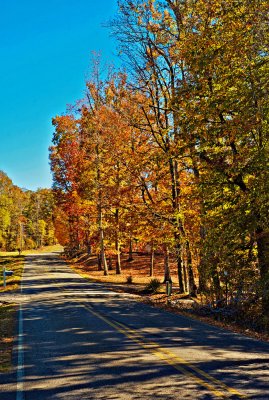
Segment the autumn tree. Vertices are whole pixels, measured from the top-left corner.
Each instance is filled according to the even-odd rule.
[[[227,229],[227,242],[242,249],[257,246],[259,267],[262,279],[264,308],[266,303],[268,261],[266,257],[267,238],[266,227],[267,216],[262,210],[260,198],[263,204],[267,204],[264,174],[267,163],[267,105],[266,97],[267,89],[268,25],[267,21],[268,5],[263,1],[252,3],[238,1],[236,5],[215,1],[134,1],[122,2],[120,6],[120,18],[113,23],[115,33],[120,40],[121,50],[125,55],[134,77],[135,83],[149,100],[148,108],[141,105],[149,131],[162,151],[170,170],[171,194],[173,209],[176,242],[181,255],[180,264],[183,258],[182,248],[195,250],[194,242],[199,245],[199,241],[187,236],[186,219],[183,213],[185,200],[182,191],[181,171],[195,187],[193,191],[198,196],[193,205],[200,221],[200,278],[204,275],[209,265],[214,265],[207,278],[212,279],[217,293],[221,291],[221,273],[224,269],[217,246],[209,243],[208,224],[220,209],[218,204],[221,198],[225,203],[225,192],[228,202],[225,207],[237,213],[245,207],[247,211],[236,215],[238,236],[236,240],[228,235],[233,231]],[[184,285],[183,274],[179,272],[181,291]],[[257,181],[262,192],[257,189]]]
[[[223,280],[223,271],[228,269],[232,281],[238,276],[237,285],[242,284],[242,272],[247,267],[253,275],[254,257],[256,249],[263,291],[263,307],[268,309],[268,275],[269,261],[266,249],[268,245],[268,233],[267,229],[268,217],[264,207],[268,202],[267,195],[268,131],[267,127],[268,113],[268,17],[268,4],[263,1],[253,2],[239,1],[235,4],[218,1],[210,1],[186,2],[182,5],[168,1],[175,13],[175,20],[184,33],[181,41],[176,44],[176,62],[184,62],[185,67],[184,76],[185,87],[179,88],[175,108],[178,112],[180,124],[184,127],[185,139],[189,146],[200,192],[204,242],[203,253],[212,278],[216,291],[221,291],[221,280]]]
[[[184,221],[179,200],[181,189],[180,174],[182,169],[191,173],[186,165],[187,147],[182,136],[182,128],[179,123],[179,115],[174,106],[177,96],[177,90],[182,78],[182,64],[175,61],[175,46],[181,35],[173,19],[173,31],[166,32],[167,21],[173,11],[167,2],[145,2],[139,1],[133,2],[129,1],[120,3],[120,17],[112,23],[115,34],[119,40],[121,50],[127,60],[134,78],[133,86],[137,86],[147,100],[140,104],[141,112],[139,126],[141,130],[146,130],[151,137],[152,146],[158,148],[155,159],[152,163],[153,169],[144,180],[144,201],[152,210],[155,215],[170,222],[173,232],[173,252],[177,259],[178,269],[179,287],[181,292],[185,291],[188,285],[184,277],[186,273],[183,258],[183,247],[188,240],[184,226]],[[155,182],[159,199],[154,205],[151,189],[154,185],[153,178]],[[158,185],[157,180],[160,175],[167,185]]]
[[[53,145],[50,149],[51,168],[53,173],[53,188],[57,205],[67,215],[67,229],[69,233],[69,247],[75,249],[80,248],[81,237],[85,234],[80,219],[83,209],[78,191],[79,179],[84,164],[82,162],[84,154],[83,149],[80,144],[80,138],[78,132],[78,122],[73,115],[67,115],[65,116],[58,116],[53,119],[53,123],[55,127],[55,131],[53,139]]]

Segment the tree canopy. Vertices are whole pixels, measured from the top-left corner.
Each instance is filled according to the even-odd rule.
[[[50,153],[55,195],[58,207],[55,225],[59,240],[68,247],[93,249],[100,254],[100,262],[107,274],[106,256],[117,253],[117,270],[120,274],[120,250],[131,245],[134,238],[143,245],[150,244],[159,247],[166,254],[171,253],[177,262],[180,291],[195,294],[198,290],[211,296],[217,301],[222,298],[228,278],[231,298],[238,298],[247,292],[262,298],[263,310],[269,311],[269,240],[268,113],[269,54],[268,50],[268,2],[263,0],[226,2],[219,0],[129,0],[119,2],[119,15],[110,24],[126,66],[126,72],[109,71],[105,77],[95,59],[92,77],[86,84],[86,98],[74,112],[53,118],[55,132]],[[3,213],[2,225],[8,224],[8,217]]]

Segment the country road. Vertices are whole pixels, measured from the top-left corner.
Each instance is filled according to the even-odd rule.
[[[269,344],[264,343],[146,305],[137,301],[134,295],[118,293],[105,289],[101,284],[89,283],[69,269],[56,253],[27,256],[22,283],[21,294],[17,296],[21,304],[18,319],[18,338],[14,358],[17,365],[16,371],[5,382],[1,381],[0,400],[100,400],[125,400],[220,399],[224,398],[235,399],[247,398],[256,400],[269,399]]]

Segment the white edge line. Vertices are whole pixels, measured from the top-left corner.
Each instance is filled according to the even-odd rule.
[[[18,355],[17,366],[17,387],[16,400],[24,400],[24,359],[23,338],[23,318],[22,303],[20,303],[19,311],[18,334],[18,344],[17,351]],[[23,276],[23,272],[22,274],[21,281],[21,286],[20,291],[22,294],[23,288],[22,282]]]

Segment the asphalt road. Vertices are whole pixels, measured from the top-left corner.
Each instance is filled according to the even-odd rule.
[[[257,400],[269,398],[269,344],[264,343],[155,308],[136,301],[136,297],[129,294],[116,293],[106,289],[100,284],[89,283],[73,272],[58,258],[57,254],[45,254],[27,257],[22,284],[22,291],[18,298],[21,302],[18,320],[18,340],[14,357],[17,368],[1,385],[0,400],[82,400],[86,399],[97,400],[129,400],[212,399],[223,398],[238,399],[245,398]]]

